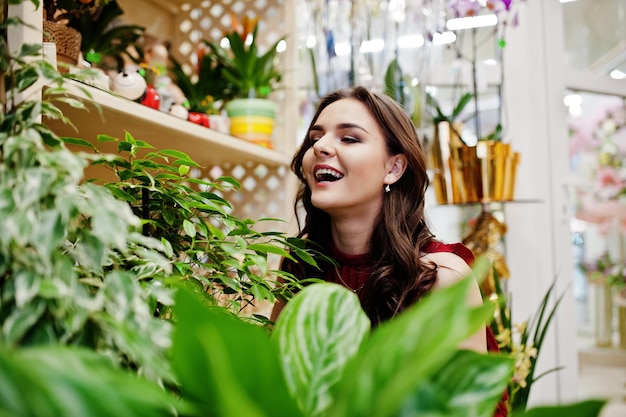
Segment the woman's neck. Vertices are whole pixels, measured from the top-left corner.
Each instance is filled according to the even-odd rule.
[[[371,235],[373,228],[373,224],[368,227],[364,226],[363,220],[357,219],[344,219],[340,221],[332,220],[331,227],[333,243],[338,250],[343,253],[353,255],[358,255],[366,253],[369,251]]]

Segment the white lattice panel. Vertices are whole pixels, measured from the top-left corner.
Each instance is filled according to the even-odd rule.
[[[251,1],[237,0],[206,0],[199,2],[184,4],[175,19],[176,32],[173,40],[175,46],[172,52],[179,58],[187,58],[189,63],[195,63],[193,55],[197,44],[204,39],[208,40],[217,41],[224,37],[224,33],[232,29],[230,11],[241,21],[246,14],[251,18],[259,18],[258,37],[256,41],[261,51],[285,36],[288,30],[285,25],[284,6],[285,0],[255,0]]]
[[[171,51],[174,56],[183,63],[186,70],[190,70],[197,62],[195,54],[197,45],[203,40],[218,41],[224,37],[224,33],[232,30],[231,11],[240,22],[246,15],[252,18],[258,18],[257,44],[260,52],[264,52],[279,39],[286,38],[288,30],[285,24],[285,0],[208,0],[185,3],[181,6],[174,19],[174,33]],[[243,218],[259,219],[265,217],[286,219],[291,216],[290,210],[293,193],[286,185],[291,174],[286,167],[272,167],[250,164],[227,164],[207,168],[200,172],[199,176],[212,180],[222,175],[230,176],[238,180],[242,187],[240,192],[229,192],[224,196],[234,207],[233,214]],[[294,138],[283,138],[283,120],[285,116],[286,96],[280,89],[272,94],[272,99],[277,102],[280,110],[277,115],[274,138],[274,148],[285,150],[284,140],[290,140]],[[285,68],[285,57],[278,53],[279,67]],[[266,228],[280,228],[286,230],[287,226],[274,223]]]
[[[292,175],[286,166],[276,167],[268,167],[262,164],[227,164],[193,172],[194,176],[212,181],[221,176],[229,176],[235,178],[241,185],[241,191],[228,191],[220,195],[225,198],[233,205],[233,214],[241,218],[248,218],[256,220],[263,218],[275,218],[284,219],[288,218],[289,203],[293,196],[285,185],[287,181],[287,176]],[[286,232],[287,224],[279,224],[272,222],[264,226],[260,225],[264,229],[282,230]]]

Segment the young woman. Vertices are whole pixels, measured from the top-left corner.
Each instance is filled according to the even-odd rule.
[[[473,259],[471,252],[461,244],[446,244],[436,241],[428,227],[424,212],[425,196],[428,180],[425,154],[418,139],[414,125],[401,107],[391,99],[362,87],[356,87],[330,93],[321,100],[303,143],[293,158],[291,168],[301,182],[295,205],[297,214],[303,208],[305,216],[300,234],[316,244],[317,248],[337,261],[339,265],[323,264],[321,270],[285,261],[282,267],[299,278],[317,277],[343,285],[355,292],[374,326],[404,310],[429,292],[458,281],[471,272],[469,264]],[[487,335],[484,329],[463,342],[462,348],[487,352]],[[483,304],[478,284],[473,282],[468,301],[472,305]],[[284,304],[277,302],[271,318],[276,319]]]

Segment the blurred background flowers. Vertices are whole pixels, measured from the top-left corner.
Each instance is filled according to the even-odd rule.
[[[619,200],[626,203],[626,104],[623,100],[616,98],[599,107],[587,117],[572,119],[570,123],[570,131],[571,135],[570,148],[571,155],[577,168],[574,172],[573,180],[579,187],[592,190],[594,197],[603,200]]]

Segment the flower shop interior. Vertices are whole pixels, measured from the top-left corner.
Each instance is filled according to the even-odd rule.
[[[33,27],[9,32],[9,45],[43,42],[43,56],[67,75],[86,68],[93,71],[66,86],[75,100],[85,103],[88,113],[69,102],[58,104],[72,124],[50,118],[44,121],[56,134],[94,141],[97,135],[123,136],[128,132],[160,149],[175,149],[189,154],[200,166],[194,168],[197,178],[235,177],[242,191],[224,191],[237,215],[252,218],[278,218],[286,221],[268,226],[294,232],[293,200],[296,186],[288,167],[312,116],[316,100],[329,90],[361,84],[392,96],[410,114],[429,157],[431,184],[427,193],[427,215],[438,238],[448,242],[462,241],[478,255],[484,254],[493,262],[499,292],[488,282],[492,296],[505,296],[516,325],[533,318],[546,298],[546,315],[555,307],[536,364],[536,376],[547,373],[532,385],[530,404],[568,403],[589,398],[607,398],[601,417],[626,416],[626,1],[614,0],[116,0],[121,10],[107,26],[137,25],[137,37],[124,46],[132,52],[111,57],[96,41],[85,49],[85,39],[106,38],[95,23],[88,34],[83,32],[79,57],[68,57],[59,42],[45,37],[47,22],[70,7],[61,0],[45,15],[28,0],[10,8]],[[252,121],[260,131],[238,124],[242,114],[218,92],[219,74],[209,71],[205,57],[224,47],[225,35],[231,28],[244,31],[244,41],[254,34],[257,50],[272,52],[269,58],[281,74],[264,94],[274,105]],[[470,180],[460,148],[473,148],[479,181]],[[89,167],[88,175],[99,175],[98,167]]]

